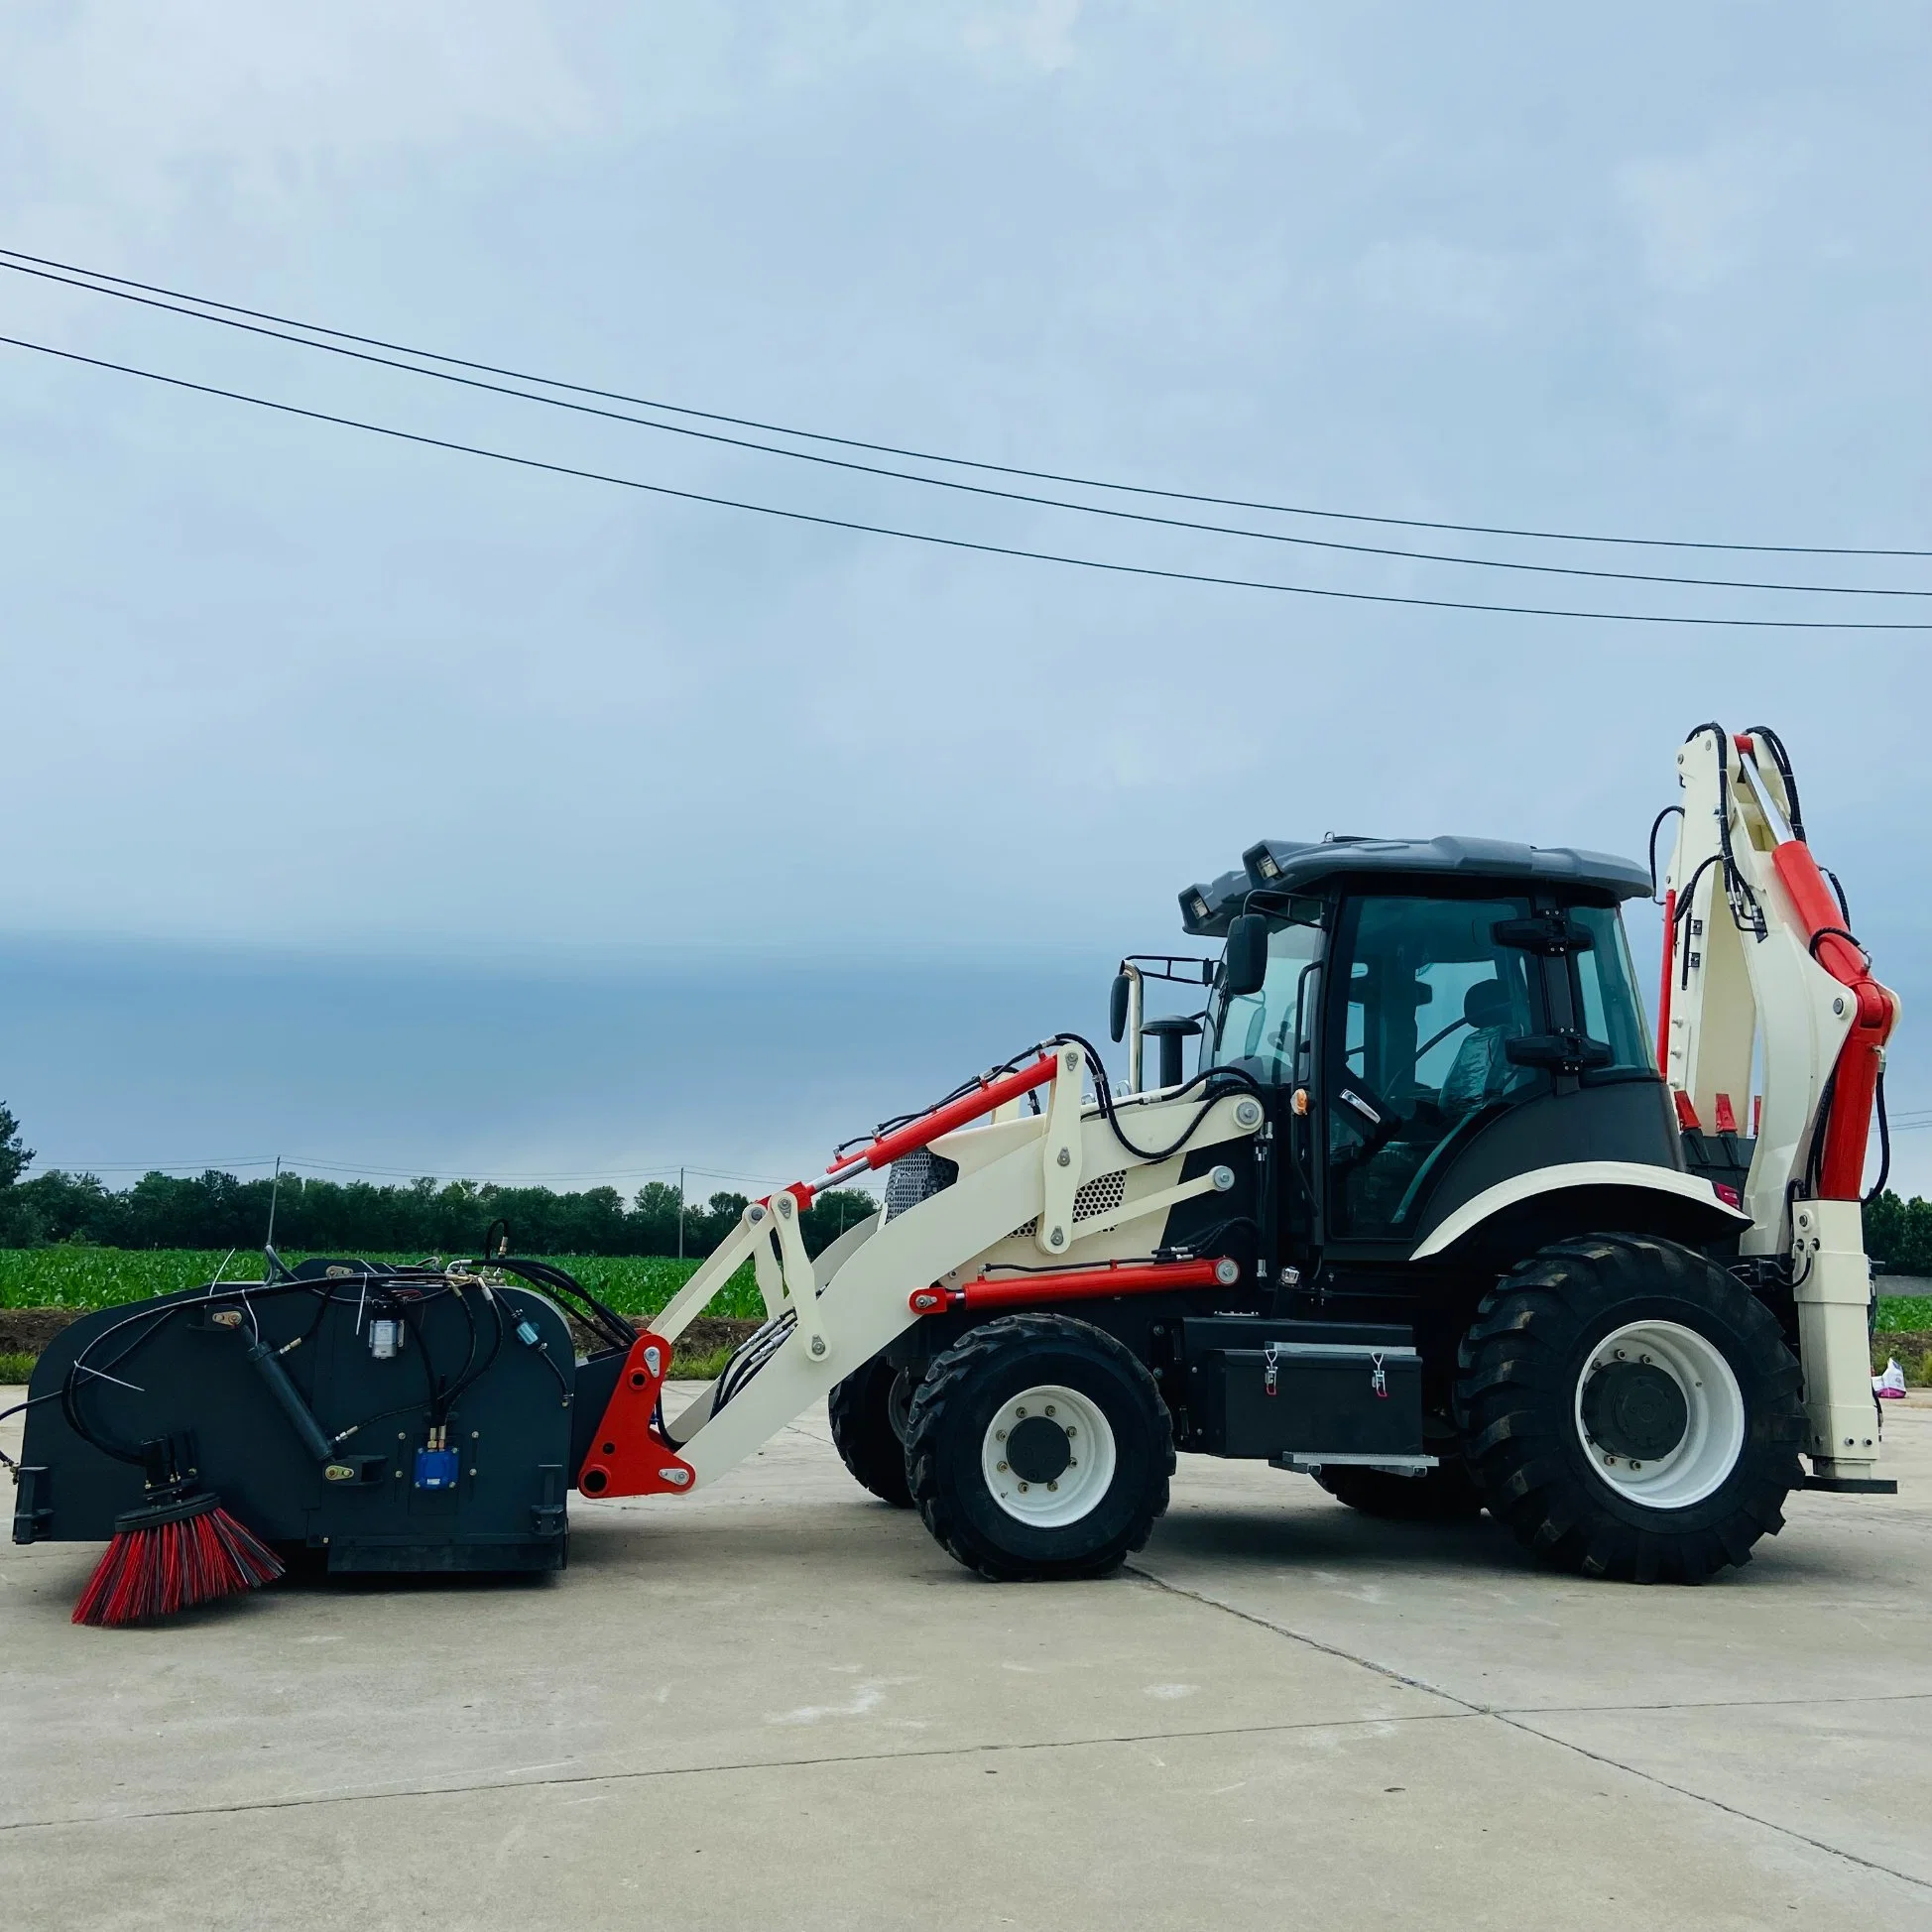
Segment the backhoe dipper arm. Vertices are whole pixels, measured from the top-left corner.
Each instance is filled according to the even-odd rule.
[[[1683,1127],[1708,1133],[1756,1135],[1743,1205],[1751,1218],[1741,1253],[1784,1264],[1796,1302],[1814,1480],[1820,1487],[1847,1488],[1870,1480],[1878,1455],[1867,1344],[1872,1275],[1864,1245],[1860,1194],[1874,1097],[1899,1002],[1874,976],[1805,839],[1794,778],[1777,735],[1762,726],[1735,737],[1713,722],[1694,731],[1677,754],[1684,812],[1664,882],[1665,923],[1658,1053]],[[1751,1106],[1753,1054],[1761,1067],[1761,1092]]]

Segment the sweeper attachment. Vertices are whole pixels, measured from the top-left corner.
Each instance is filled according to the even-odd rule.
[[[586,1501],[694,1494],[824,1398],[840,1456],[867,1490],[919,1515],[956,1558],[991,1578],[1096,1576],[1142,1545],[1165,1505],[1176,1451],[1268,1461],[1372,1515],[1457,1520],[1489,1509],[1544,1560],[1593,1576],[1690,1580],[1747,1560],[1793,1489],[1883,1492],[1866,1347],[1872,1295],[1858,1198],[1896,1000],[1877,983],[1806,842],[1795,778],[1775,733],[1698,729],[1678,755],[1684,802],[1665,885],[1661,1045],[1652,1049],[1620,915],[1657,884],[1645,868],[1599,854],[1471,840],[1261,842],[1221,879],[1181,894],[1183,927],[1219,952],[1123,961],[1113,1007],[1131,1077],[1118,1094],[1088,1041],[1062,1034],[843,1152],[824,1175],[760,1200],[664,1309],[637,1330],[549,1264],[506,1258],[409,1269],[327,1261],[89,1316],[41,1359],[18,1482],[16,1537],[118,1538],[90,1605],[114,1622],[166,1608],[181,1523],[233,1530],[336,1571],[554,1568],[564,1561],[566,1490]],[[701,1391],[671,1393],[677,1340],[747,1259],[768,1318]],[[813,1258],[799,1226],[818,1189],[885,1171],[882,1209]],[[181,1601],[261,1581],[271,1562],[240,1541]],[[1191,985],[1202,1010],[1147,1019],[1149,985]],[[1161,1061],[1157,1084],[1142,1085],[1147,1039]]]
[[[272,1581],[288,1561],[342,1571],[531,1570],[561,1566],[579,1365],[560,1303],[571,1306],[613,1364],[633,1329],[547,1264],[500,1258],[485,1276],[467,1265],[398,1268],[364,1262],[319,1260],[286,1270],[270,1251],[266,1281],[222,1283],[92,1314],[62,1331],[36,1368],[25,1460],[17,1475],[15,1538],[113,1536],[109,1552],[75,1613],[75,1622],[132,1623]]]

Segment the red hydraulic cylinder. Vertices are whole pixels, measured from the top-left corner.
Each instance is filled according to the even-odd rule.
[[[1848,988],[1856,1001],[1855,1021],[1839,1054],[1821,1154],[1819,1197],[1846,1200],[1860,1198],[1872,1106],[1886,1042],[1897,1016],[1897,997],[1875,980],[1861,948],[1844,934],[1842,912],[1807,846],[1795,840],[1779,844],[1771,856],[1777,875],[1810,938],[1812,954],[1830,975]]]
[[[1232,1263],[1208,1259],[1163,1263],[1112,1264],[1105,1267],[1034,1272],[991,1279],[983,1277],[951,1290],[936,1285],[913,1291],[907,1302],[913,1314],[932,1314],[955,1308],[979,1311],[1011,1306],[1231,1284],[1240,1277]]]
[[[1057,1056],[1046,1054],[1028,1066],[978,1085],[975,1090],[878,1138],[869,1146],[839,1158],[832,1171],[840,1171],[859,1161],[876,1170],[910,1152],[926,1147],[931,1141],[986,1114],[1010,1100],[1049,1082],[1057,1071]]]
[[[1657,1048],[1659,1071],[1667,1077],[1669,1069],[1669,1032],[1673,994],[1676,911],[1677,892],[1672,888],[1666,890],[1663,908],[1662,962],[1657,1025]]]

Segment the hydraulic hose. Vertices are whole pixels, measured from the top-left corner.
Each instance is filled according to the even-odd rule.
[[[292,1424],[305,1451],[316,1461],[326,1463],[332,1459],[334,1449],[280,1362],[277,1351],[259,1339],[248,1348],[246,1356]]]

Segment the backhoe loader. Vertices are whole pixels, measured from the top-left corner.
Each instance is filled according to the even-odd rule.
[[[1118,1090],[1089,1040],[1061,1033],[841,1150],[824,1173],[762,1199],[658,1316],[636,1329],[548,1263],[503,1254],[411,1269],[323,1262],[86,1317],[41,1359],[18,1483],[16,1538],[107,1536],[120,1515],[207,1487],[263,1541],[343,1570],[556,1568],[567,1552],[566,1498],[689,1497],[821,1400],[850,1473],[885,1502],[911,1507],[954,1558],[992,1579],[1093,1577],[1143,1545],[1167,1502],[1178,1453],[1264,1460],[1374,1515],[1456,1520],[1487,1509],[1547,1563],[1598,1577],[1692,1581],[1747,1559],[1799,1486],[1845,1495],[1885,1491],[1867,1346],[1872,1287],[1860,1225],[1868,1140],[1898,1001],[1878,983],[1806,840],[1795,776],[1777,734],[1710,724],[1679,750],[1675,842],[1664,872],[1606,854],[1464,838],[1262,840],[1232,870],[1179,895],[1189,952],[1123,960],[1112,1005],[1128,1075]],[[700,1392],[673,1386],[677,1339],[749,1257],[768,1318]],[[798,1226],[816,1191],[884,1172],[882,1207],[813,1259]],[[1654,1043],[1626,944],[1624,907],[1661,900],[1663,967]],[[1148,1017],[1150,988],[1190,988],[1196,1011]],[[562,1307],[604,1338],[578,1357]]]

